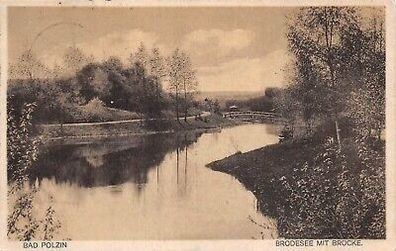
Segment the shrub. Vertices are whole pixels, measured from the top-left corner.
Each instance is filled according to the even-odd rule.
[[[385,238],[385,188],[384,163],[380,153],[369,147],[365,141],[358,139],[351,146],[340,150],[333,137],[329,137],[324,141],[324,146],[319,152],[317,157],[311,162],[296,163],[291,174],[286,176],[282,176],[278,181],[283,189],[282,193],[286,198],[281,208],[279,223],[280,234],[287,238]]]
[[[105,116],[106,111],[104,103],[99,99],[100,98],[95,97],[86,104],[83,108],[84,113],[89,117],[89,120],[103,120]]]
[[[43,220],[38,219],[37,215],[33,212],[35,195],[37,192],[37,187],[27,187],[26,185],[28,178],[28,170],[37,158],[39,141],[33,138],[31,134],[32,127],[31,122],[35,104],[22,104],[22,111],[16,111],[11,108],[7,112],[7,157],[8,193],[7,200],[12,206],[7,219],[7,237],[25,241],[29,241],[38,237],[38,234],[43,234],[42,239],[47,240],[52,239],[53,235],[60,226],[59,221],[54,217],[55,212],[51,206],[47,209],[45,217]],[[15,115],[20,113],[20,116]]]

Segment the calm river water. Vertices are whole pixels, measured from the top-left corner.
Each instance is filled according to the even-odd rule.
[[[55,209],[57,217],[63,223],[58,238],[70,238],[74,240],[182,239],[233,239],[276,238],[276,229],[264,229],[251,221],[264,225],[274,222],[256,210],[256,201],[254,195],[243,187],[236,179],[229,175],[211,170],[204,166],[210,162],[231,155],[238,151],[244,152],[277,142],[274,125],[246,124],[203,134],[194,132],[119,139],[89,144],[54,146],[44,148],[30,178],[40,187],[35,206],[44,211],[51,202]]]

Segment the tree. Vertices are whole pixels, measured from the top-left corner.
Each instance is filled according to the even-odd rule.
[[[316,86],[321,85],[320,92],[316,92],[313,96],[323,93],[324,95],[321,101],[323,110],[322,113],[330,114],[335,125],[335,130],[338,144],[341,148],[338,120],[339,120],[339,114],[345,105],[345,85],[339,73],[343,64],[340,57],[340,53],[344,48],[342,47],[344,35],[357,27],[357,16],[354,8],[346,7],[310,7],[308,8],[301,8],[297,15],[289,26],[288,38],[290,50],[296,57],[298,75],[303,84],[312,85],[306,88],[302,86],[305,90],[312,89]],[[308,99],[304,104],[312,103],[312,97],[304,96]],[[309,109],[307,113],[316,113],[315,109]],[[308,118],[312,116],[308,114]]]
[[[107,60],[103,62],[103,68],[107,73],[114,72],[121,72],[123,69],[123,64],[120,58],[113,56],[112,56],[107,59]]]
[[[191,104],[192,99],[198,85],[195,71],[193,70],[191,61],[189,57],[186,53],[176,49],[169,60],[170,67],[169,68],[169,72],[170,84],[169,88],[172,93],[176,109],[176,116],[179,121],[179,115],[180,103],[183,102],[184,114],[184,120],[187,121],[188,110]]]
[[[102,99],[106,98],[110,93],[111,86],[108,80],[108,73],[103,69],[101,65],[97,64],[88,64],[79,71],[76,76],[77,81],[81,86],[81,95],[85,98],[88,103],[92,98],[97,97]]]
[[[18,112],[23,110],[23,106],[27,103],[35,103],[37,106],[33,113],[33,123],[61,123],[69,119],[68,113],[73,106],[83,103],[80,96],[80,91],[78,85],[76,85],[72,79],[18,79],[8,81],[8,93],[7,106]]]
[[[115,100],[115,106],[132,111],[138,112],[147,118],[159,117],[162,115],[162,111],[166,108],[164,95],[161,87],[158,91],[155,79],[152,76],[148,75],[146,70],[140,63],[136,62],[131,68],[124,69],[119,72],[109,74],[109,79],[111,83],[112,87],[110,91],[111,95],[111,99]]]
[[[84,54],[82,50],[76,47],[68,47],[64,55],[64,73],[69,75],[73,74],[74,75],[75,74],[86,65],[90,63],[93,63],[93,58]]]
[[[26,190],[24,185],[28,179],[28,172],[32,165],[36,161],[38,154],[38,147],[39,141],[31,136],[32,130],[32,125],[31,121],[33,112],[36,106],[34,103],[25,103],[22,107],[20,112],[8,106],[7,115],[7,183],[9,187],[7,197],[9,205],[12,205],[9,211],[7,219],[7,236],[10,238],[15,238],[22,241],[30,241],[42,234],[42,240],[50,240],[54,238],[54,233],[61,227],[60,223],[55,217],[55,212],[50,205],[45,212],[44,219],[40,220],[34,212],[34,202],[35,195],[38,189],[36,187]]]
[[[212,113],[220,113],[220,104],[218,100],[219,99],[212,99],[207,97],[207,98],[204,99],[204,105],[206,106],[205,108]]]
[[[168,59],[169,69],[169,90],[175,106],[176,116],[178,122],[179,120],[179,113],[180,99],[182,88],[183,81],[180,73],[182,68],[181,54],[179,49],[176,49],[173,53]]]
[[[356,42],[350,40],[354,39],[359,42],[360,51],[354,55],[350,52],[343,56],[348,59],[356,66],[357,64],[360,68],[352,74],[347,75],[347,79],[350,81],[358,78],[359,82],[355,84],[354,88],[351,92],[351,97],[348,101],[347,106],[347,113],[354,121],[356,125],[356,132],[365,137],[371,137],[372,132],[376,133],[375,137],[379,140],[381,136],[381,133],[385,126],[385,68],[386,64],[385,55],[385,46],[384,15],[383,10],[377,10],[374,14],[369,17],[366,26],[362,26],[361,30],[352,36],[347,41],[346,46],[351,47],[357,47]]]
[[[148,68],[148,59],[149,57],[145,46],[143,42],[141,42],[135,53],[130,55],[130,61],[131,65],[135,65],[133,64],[137,63],[144,67],[146,71]]]
[[[265,89],[265,96],[270,97],[268,98],[273,98],[280,94],[281,90],[281,88],[275,87],[269,87]]]
[[[58,79],[62,77],[64,74],[64,68],[58,64],[56,62],[52,69],[52,75],[54,79]]]
[[[50,73],[50,71],[47,66],[44,65],[31,50],[28,50],[23,52],[21,56],[18,59],[16,64],[11,66],[10,69],[10,78],[13,79],[30,79],[48,77]]]
[[[320,125],[326,129],[317,128],[312,142],[312,148],[317,150],[314,160],[303,163],[295,163],[292,174],[281,177],[282,186],[287,190],[281,193],[287,198],[283,210],[287,212],[292,208],[291,212],[282,216],[279,227],[286,237],[295,238],[307,237],[314,238],[385,238],[385,144],[380,140],[374,140],[380,135],[372,135],[373,129],[379,133],[384,127],[385,100],[385,53],[383,24],[384,16],[374,17],[365,26],[363,16],[359,16],[358,9],[352,8],[322,7],[318,8],[304,8],[299,12],[296,23],[290,27],[289,38],[290,48],[295,56],[292,84],[276,99],[285,117],[293,119],[295,112],[299,113],[305,119],[329,115],[336,126],[338,118],[349,125],[350,133],[344,135],[349,138],[342,141],[344,146],[340,147],[341,140],[338,132],[335,136],[326,132],[327,122]],[[323,139],[317,137],[328,136]]]
[[[159,49],[155,47],[155,48],[152,49],[152,52],[149,59],[149,74],[152,75],[156,84],[156,90],[157,98],[161,98],[159,97],[161,90],[163,81],[166,76],[166,71],[164,62],[164,58],[161,55]]]
[[[197,89],[198,83],[195,71],[193,70],[191,61],[188,55],[184,53],[182,54],[183,62],[184,62],[181,74],[182,74],[183,83],[184,105],[184,118],[185,122],[187,122],[188,110],[189,110],[191,106],[193,101],[193,97]]]
[[[151,54],[148,61],[149,68],[148,70],[149,74],[161,80],[163,80],[166,76],[166,70],[164,62],[164,59],[159,50],[159,48],[155,47],[152,50]]]

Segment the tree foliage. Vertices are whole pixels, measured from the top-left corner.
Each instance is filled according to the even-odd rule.
[[[179,119],[180,111],[182,107],[184,114],[184,119],[187,120],[188,111],[192,104],[193,96],[197,89],[198,84],[195,71],[193,69],[192,65],[191,60],[187,54],[179,49],[176,49],[168,59],[169,69],[169,90],[175,106],[177,119]]]
[[[28,78],[30,79],[41,78],[45,76],[48,76],[50,72],[50,69],[41,62],[38,58],[31,50],[27,50],[22,53],[15,64],[10,66],[10,68],[9,73],[11,78],[22,78],[26,79]]]
[[[68,47],[64,55],[63,60],[63,72],[64,74],[73,75],[83,67],[88,64],[93,63],[93,58],[94,57],[85,55],[83,51],[80,49],[76,47]]]
[[[166,61],[158,48],[152,48],[150,55],[142,42],[130,59],[130,65],[125,65],[118,57],[111,57],[101,62],[94,62],[93,58],[86,56],[79,48],[71,47],[65,53],[63,65],[58,65],[44,77],[29,77],[29,68],[25,63],[18,68],[26,70],[26,74],[10,79],[8,93],[10,106],[20,110],[22,104],[26,102],[38,104],[33,117],[35,122],[48,123],[59,123],[70,122],[85,115],[81,113],[80,108],[96,98],[104,102],[105,107],[121,109],[136,113],[146,118],[160,117],[164,116],[164,111],[172,108],[169,104],[177,99],[177,106],[176,113],[184,112],[185,118],[194,103],[193,99],[197,84],[196,75],[190,59],[186,53],[178,50],[178,55],[173,61],[173,68],[168,66]],[[171,83],[169,90],[173,90],[177,82],[177,98],[170,99],[175,95],[169,95],[163,87],[167,82]],[[43,65],[37,60],[33,57],[29,57],[32,64]],[[91,118],[102,118],[108,116],[90,116],[83,121],[87,121]]]
[[[285,237],[298,238],[385,238],[385,161],[384,144],[380,136],[385,124],[385,64],[384,15],[363,16],[360,9],[349,7],[311,7],[300,9],[290,22],[288,35],[290,52],[294,55],[290,84],[276,99],[277,110],[288,120],[284,128],[291,132],[293,140],[309,139],[315,144],[323,145],[317,156],[312,162],[296,163],[292,175],[281,177],[279,181],[284,189],[287,203],[283,206],[283,215],[280,221],[280,226]],[[333,121],[342,122],[341,131],[344,138],[340,138],[338,128],[326,130]],[[297,133],[301,129],[306,133]]]
[[[8,109],[7,114],[7,172],[8,194],[7,198],[9,205],[12,205],[7,218],[7,237],[23,241],[28,241],[36,239],[49,240],[53,239],[55,233],[61,226],[55,215],[55,210],[50,206],[47,210],[44,219],[40,219],[34,210],[35,196],[38,190],[36,187],[29,187],[27,184],[29,169],[37,158],[39,141],[31,136],[32,125],[31,123],[33,111],[37,105],[26,103],[21,107],[22,111],[18,112],[12,109]]]

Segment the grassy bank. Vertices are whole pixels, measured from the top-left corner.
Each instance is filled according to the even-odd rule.
[[[211,129],[232,126],[240,123],[240,122],[232,120],[225,118],[218,114],[212,114],[206,117],[198,118],[189,117],[186,122],[182,117],[178,122],[176,119],[172,119],[164,121],[147,121],[144,126],[147,130],[156,131],[168,130],[177,131],[189,130],[200,129]]]
[[[235,176],[248,190],[252,191],[258,200],[260,210],[266,215],[276,218],[280,215],[278,209],[281,203],[284,203],[284,197],[282,193],[283,188],[278,186],[278,182],[273,182],[286,175],[290,175],[296,162],[309,161],[312,157],[319,150],[314,147],[311,147],[308,142],[294,142],[289,143],[269,145],[261,148],[244,153],[238,153],[223,159],[208,164],[207,166],[216,171],[220,171]]]
[[[201,130],[218,128],[235,125],[237,122],[226,119],[217,114],[212,114],[201,119],[190,118],[186,121],[183,120],[177,121],[173,119],[167,120],[161,120],[155,121],[151,120],[147,121],[127,121],[119,123],[92,123],[70,124],[66,124],[36,125],[35,128],[36,129],[35,134],[40,136],[45,140],[49,140],[89,138],[98,138],[149,134],[165,132],[173,132],[187,130]]]
[[[342,142],[343,150],[338,156],[333,143],[329,143],[326,139],[304,140],[271,145],[245,153],[238,153],[223,159],[207,164],[211,169],[234,175],[248,190],[252,191],[258,200],[258,206],[262,213],[276,219],[279,236],[287,238],[385,238],[384,193],[385,188],[384,169],[384,146],[383,142],[375,146],[376,151],[382,154],[369,163],[374,164],[374,169],[368,169],[360,158],[358,146],[352,138],[344,138]]]

